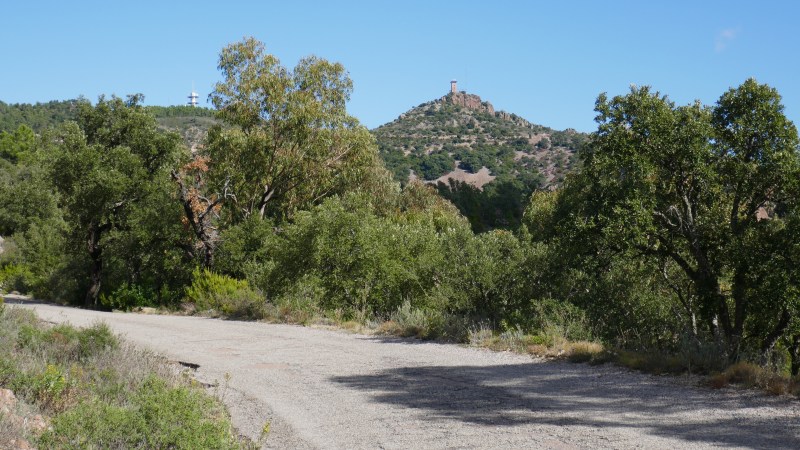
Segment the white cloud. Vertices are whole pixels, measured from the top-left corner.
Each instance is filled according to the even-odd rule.
[[[729,28],[721,31],[716,35],[715,40],[715,51],[718,53],[722,52],[727,49],[727,48],[740,33],[740,28]]]

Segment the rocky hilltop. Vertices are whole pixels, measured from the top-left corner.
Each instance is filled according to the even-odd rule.
[[[447,95],[441,98],[440,102],[462,107],[470,110],[487,113],[491,115],[495,115],[495,110],[491,103],[483,101],[480,97],[474,94],[468,94],[465,92],[455,92]]]
[[[452,180],[463,181],[480,188],[491,181],[516,179],[532,188],[548,188],[557,185],[574,164],[576,151],[588,136],[571,129],[560,131],[532,123],[514,114],[495,110],[494,106],[477,95],[464,92],[452,92],[440,98],[420,105],[402,114],[396,120],[372,130],[379,144],[381,154],[387,166],[401,182],[416,178],[431,182],[443,181],[446,185]]]

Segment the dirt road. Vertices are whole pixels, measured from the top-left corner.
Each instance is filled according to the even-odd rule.
[[[752,392],[698,388],[681,378],[643,375],[615,367],[539,361],[524,356],[448,345],[361,335],[292,326],[185,317],[93,312],[41,304],[29,304],[44,320],[85,325],[101,320],[130,340],[149,347],[176,360],[198,364],[198,379],[221,382],[219,391],[231,409],[234,422],[243,433],[256,438],[266,421],[272,425],[267,448],[399,448],[692,448],[737,447],[784,449],[800,449],[800,400],[771,397]]]

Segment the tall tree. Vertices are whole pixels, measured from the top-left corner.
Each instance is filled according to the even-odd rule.
[[[793,272],[791,246],[781,244],[791,232],[785,218],[800,206],[800,195],[796,181],[800,172],[797,129],[785,116],[777,91],[752,79],[725,93],[711,109],[698,103],[680,107],[647,88],[632,88],[630,94],[609,99],[602,94],[596,104],[598,128],[584,157],[583,173],[569,182],[563,195],[558,196],[563,209],[570,207],[565,234],[592,244],[575,250],[595,255],[622,254],[663,262],[664,274],[689,318],[697,318],[711,336],[724,342],[729,359],[738,360],[743,349],[768,353],[799,312],[795,295],[797,278]]]
[[[116,97],[107,100],[102,96],[94,107],[85,102],[80,105],[77,123],[68,123],[61,129],[53,156],[52,177],[66,211],[66,218],[74,231],[75,240],[84,243],[89,262],[89,285],[84,300],[85,307],[97,307],[103,276],[105,237],[111,230],[128,228],[132,211],[147,202],[154,188],[169,180],[169,170],[177,160],[180,140],[178,135],[160,131],[154,118],[139,105],[144,97],[134,94],[125,101]]]
[[[228,215],[235,222],[253,215],[263,218],[269,216],[279,217],[291,215],[294,210],[313,204],[328,195],[357,184],[369,173],[377,158],[374,142],[369,132],[347,113],[346,104],[352,90],[352,83],[343,66],[313,56],[302,59],[292,71],[282,66],[276,57],[266,53],[264,45],[251,37],[223,48],[218,63],[224,79],[218,83],[210,97],[226,127],[217,126],[210,131],[205,152],[209,159],[209,190],[216,192],[228,191]]]

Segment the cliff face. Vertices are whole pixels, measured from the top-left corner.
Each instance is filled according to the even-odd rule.
[[[485,112],[491,115],[496,114],[492,104],[488,102],[484,102],[479,96],[462,92],[457,92],[455,93],[451,93],[441,98],[441,102],[460,106],[467,109],[481,112]]]

